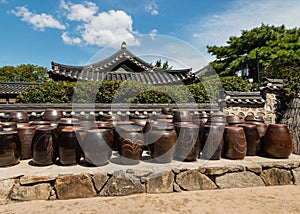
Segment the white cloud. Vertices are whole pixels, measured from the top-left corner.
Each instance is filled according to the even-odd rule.
[[[35,14],[28,10],[27,7],[23,6],[21,7],[16,7],[16,10],[13,10],[10,12],[18,17],[21,17],[21,20],[30,24],[33,25],[34,29],[42,31],[46,30],[44,29],[46,28],[53,28],[57,29],[64,30],[66,29],[65,25],[62,24],[52,16],[44,13],[39,14]]]
[[[73,38],[69,36],[67,32],[63,32],[61,36],[61,37],[65,44],[70,45],[81,45],[82,41],[80,38],[76,37]]]
[[[86,1],[82,4],[75,4],[71,2],[66,2],[63,0],[61,0],[60,5],[60,7],[68,11],[67,15],[67,19],[73,21],[87,21],[91,19],[98,11],[98,9],[99,9],[95,3]]]
[[[191,29],[199,29],[196,31],[192,32],[194,38],[197,38],[201,44],[210,45],[225,45],[230,36],[238,36],[241,34],[241,30],[248,30],[255,27],[259,27],[262,23],[277,26],[284,24],[287,28],[300,27],[300,2],[296,0],[283,1],[279,0],[261,0],[245,1],[237,0],[231,3],[233,4],[228,9],[221,13],[206,17],[200,20],[200,22],[188,27]]]
[[[158,32],[158,30],[157,29],[153,29],[149,34],[152,40],[154,40]]]
[[[156,3],[153,2],[145,6],[145,11],[150,13],[152,15],[159,15],[158,6]]]

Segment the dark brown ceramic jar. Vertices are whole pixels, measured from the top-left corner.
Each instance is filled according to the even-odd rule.
[[[245,133],[247,144],[247,156],[253,156],[257,155],[260,151],[261,144],[260,139],[260,137],[258,131],[256,127],[256,125],[248,124],[242,124],[238,126],[241,127],[243,127]]]
[[[51,125],[52,124],[48,121],[33,121],[29,123],[29,125],[34,127],[37,128],[50,127]]]
[[[23,126],[18,128],[18,133],[21,144],[21,151],[22,151],[21,155],[21,159],[30,159],[31,157],[31,146],[33,137],[35,133],[36,128],[32,126]]]
[[[150,150],[151,158],[155,161],[159,163],[168,163],[172,162],[174,155],[177,137],[177,135],[173,125],[167,124],[153,124],[152,126],[152,130],[147,132],[147,135],[145,135],[145,142],[148,146]]]
[[[113,150],[116,151],[118,150],[119,146],[118,147],[118,142],[119,142],[117,137],[118,135],[118,127],[125,125],[132,125],[136,124],[132,121],[129,120],[125,121],[115,121],[111,123],[110,121],[109,124],[111,125],[113,132]]]
[[[121,125],[116,128],[116,132],[117,136],[116,135],[118,149],[122,163],[128,165],[138,164],[140,161],[142,155],[144,144],[144,137],[142,131],[142,127],[135,125]]]
[[[58,121],[57,122],[57,133],[59,134],[63,128],[70,127],[77,127],[81,124],[79,124],[79,120],[75,118],[62,118]]]
[[[58,153],[58,151],[56,129],[55,127],[45,127],[41,128],[37,128],[34,136],[32,140],[32,149],[31,147],[32,155],[32,160],[35,164],[40,165],[50,165],[54,163],[57,157]]]
[[[3,122],[1,124],[4,132],[5,131],[16,131],[17,130],[17,126],[16,122]]]
[[[176,110],[178,111],[174,111],[173,118],[173,123],[182,122],[192,122],[193,119],[191,113],[189,111],[183,110]]]
[[[9,116],[9,120],[12,122],[21,123],[25,123],[29,122],[29,118],[28,117],[27,112],[22,111],[19,111],[15,112],[10,112]]]
[[[62,129],[58,137],[57,144],[58,142],[59,154],[59,160],[62,165],[74,165],[80,162],[81,155],[82,153],[81,148],[79,142],[78,137],[76,134],[76,129],[69,128],[66,128]]]
[[[263,124],[264,122],[264,120],[262,116],[247,115],[244,120],[245,120],[246,123],[255,124]]]
[[[18,135],[17,131],[1,131],[0,134],[0,167],[4,167],[13,165],[18,164],[20,159],[21,153],[21,144]]]
[[[121,117],[119,115],[115,114],[105,114],[104,116],[104,120],[108,122],[113,123],[116,121],[121,121]]]
[[[129,114],[129,119],[135,123],[137,125],[144,127],[146,123],[149,118],[149,115],[139,114],[131,114],[130,116]]]
[[[173,108],[168,106],[164,106],[161,110],[161,113],[167,115],[173,115]]]
[[[227,125],[226,118],[225,114],[223,112],[219,111],[220,112],[217,112],[210,114],[207,120],[206,125],[219,125],[223,126]]]
[[[85,129],[86,130],[96,129],[98,128],[96,122],[95,117],[94,115],[90,115],[88,114],[89,115],[84,115],[79,118],[79,125]]]
[[[43,117],[42,115],[42,120],[47,121],[57,121],[61,118],[63,117],[63,112],[61,110],[55,109],[46,109],[44,112]]]
[[[284,124],[269,124],[267,131],[264,137],[263,144],[263,150],[266,155],[270,157],[277,158],[288,158],[292,152],[292,147],[293,149],[292,143],[292,139],[288,129],[286,125]]]
[[[112,144],[111,137],[108,129],[96,129],[94,130],[89,130],[86,135],[83,147],[83,149],[85,160],[89,165],[98,166],[104,165],[108,163],[111,157],[112,153]]]
[[[198,136],[199,132],[199,127],[196,125],[192,123],[188,124],[179,124],[175,126],[176,132],[178,137],[177,138],[175,153],[175,156],[177,160],[191,161],[195,161],[199,157],[200,153],[200,144]]]
[[[200,158],[206,160],[217,160],[221,159],[223,147],[224,145],[223,135],[224,131],[224,126],[214,125],[205,125],[203,131],[203,140],[201,145],[202,149],[201,155]]]
[[[227,115],[226,117],[226,121],[229,126],[239,126],[240,124],[244,124],[245,122],[244,118],[242,116],[238,115]]]
[[[245,155],[246,157],[247,149],[246,137],[244,131],[243,127],[228,126],[225,128],[224,135],[224,155],[226,158],[233,159],[244,159]]]

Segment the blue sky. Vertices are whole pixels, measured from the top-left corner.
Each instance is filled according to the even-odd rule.
[[[130,50],[143,58],[143,54],[148,55],[165,56],[166,60],[172,59],[183,62],[178,67],[191,67],[196,70],[204,66],[209,61],[214,59],[206,52],[206,45],[225,45],[230,35],[239,35],[242,30],[259,26],[263,23],[273,25],[285,25],[289,28],[300,27],[300,0],[254,0],[250,1],[242,0],[120,0],[79,1],[75,0],[32,0],[28,1],[14,0],[0,0],[1,40],[0,66],[8,65],[31,64],[39,65],[51,68],[51,61],[72,65],[83,65],[96,59],[101,59],[118,49],[122,41],[125,40]],[[150,49],[156,50],[150,53]]]

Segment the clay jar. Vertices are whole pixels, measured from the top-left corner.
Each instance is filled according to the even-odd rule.
[[[226,121],[229,126],[239,126],[240,124],[244,124],[245,122],[244,118],[242,116],[238,115],[227,115],[226,117]]]
[[[27,113],[23,111],[20,111],[16,112],[10,112],[9,117],[9,121],[19,123],[25,123],[29,122],[29,119]]]
[[[18,135],[17,131],[1,131],[0,134],[0,167],[4,167],[13,165],[18,164],[20,159],[21,153],[21,144]]]
[[[112,142],[110,138],[110,135],[109,130],[105,129],[97,129],[93,130],[89,130],[86,135],[83,146],[83,150],[86,163],[90,165],[97,166],[99,166],[107,164],[112,154]]]
[[[147,132],[146,136],[145,141],[148,146],[150,150],[151,157],[155,162],[162,163],[168,163],[172,162],[174,155],[175,148],[177,137],[177,135],[173,125],[167,124],[152,124],[152,130]]]
[[[144,127],[146,123],[149,118],[149,115],[139,114],[131,114],[130,116],[129,114],[129,119],[135,123],[137,125]]]
[[[50,127],[51,125],[52,124],[48,121],[33,121],[29,123],[29,125],[34,127],[37,128]]]
[[[17,130],[17,126],[16,122],[3,122],[1,124],[4,132],[5,131],[16,131]]]
[[[32,126],[23,126],[18,128],[18,134],[21,144],[21,159],[30,159],[31,157],[31,146],[33,137],[35,133],[36,128]]]
[[[226,128],[225,126],[224,137],[224,155],[226,158],[233,159],[244,159],[245,155],[246,157],[247,149],[246,137],[244,131],[243,127],[228,126]]]
[[[189,161],[194,161],[199,157],[200,151],[200,144],[198,136],[199,131],[199,127],[196,125],[191,123],[189,124],[179,124],[175,126],[175,129],[178,137],[177,140],[176,144],[175,155],[176,159],[180,160]]]
[[[112,147],[114,151],[117,151],[119,147],[118,144],[119,141],[117,137],[118,135],[118,127],[125,125],[134,125],[134,122],[129,120],[125,121],[115,121],[112,123],[109,122],[109,123],[113,129],[113,147]],[[98,124],[98,128],[100,128],[99,126]]]
[[[263,144],[263,150],[266,155],[270,157],[277,158],[288,158],[292,152],[292,139],[288,129],[286,125],[284,124],[269,124],[268,128],[264,137]]]
[[[121,161],[121,163],[128,165],[138,164],[140,161],[142,155],[144,143],[144,137],[142,131],[142,127],[135,125],[121,125],[116,128],[117,134],[117,140],[118,150],[120,155]]]
[[[223,126],[227,125],[226,121],[226,117],[224,113],[220,111],[218,112],[217,112],[210,114],[207,120],[206,125],[219,125]]]
[[[57,121],[61,118],[63,117],[63,112],[61,110],[55,109],[46,109],[44,112],[43,117],[42,115],[42,120],[49,121]]]
[[[80,162],[81,154],[81,149],[76,133],[77,130],[73,128],[65,128],[63,129],[62,129],[58,137],[57,144],[58,142],[59,154],[59,160],[62,165],[74,165]]]
[[[56,128],[54,127],[45,127],[41,128],[37,128],[34,136],[32,140],[32,148],[31,146],[32,154],[32,160],[35,164],[43,166],[46,165],[50,165],[54,163],[57,157],[58,151],[57,141]]]
[[[84,115],[79,118],[79,125],[85,129],[86,130],[96,129],[98,128],[95,120],[95,116],[93,115],[91,115],[87,114],[89,115]]]
[[[261,145],[260,138],[258,131],[256,127],[256,125],[248,124],[242,124],[238,126],[241,127],[243,127],[245,133],[247,144],[247,151],[246,155],[249,156],[254,156],[258,154],[260,150]]]
[[[214,125],[205,125],[203,131],[203,140],[201,145],[202,149],[202,152],[200,158],[206,160],[217,160],[221,159],[224,142],[223,138],[224,126]]]
[[[57,122],[57,133],[60,134],[60,133],[63,128],[70,127],[77,127],[81,124],[79,124],[79,120],[76,118],[62,118],[58,121]]]
[[[246,123],[255,124],[263,124],[264,122],[264,120],[262,116],[247,115],[244,120],[245,120]]]
[[[192,122],[193,119],[191,113],[189,111],[181,110],[176,110],[178,111],[174,111],[173,118],[173,123],[184,122]]]

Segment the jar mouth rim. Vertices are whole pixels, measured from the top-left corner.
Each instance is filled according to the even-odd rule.
[[[0,135],[13,134],[18,134],[18,132],[16,131],[0,131]]]

